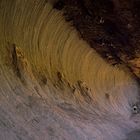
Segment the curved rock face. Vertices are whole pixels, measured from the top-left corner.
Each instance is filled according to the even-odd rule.
[[[86,41],[87,41],[91,48],[93,48],[108,62],[113,65],[122,65],[126,67],[132,72],[136,79],[140,80],[140,29],[139,31],[140,25],[139,15],[140,11],[139,9],[140,5],[140,0],[81,0],[83,1],[75,0],[59,0],[54,4],[54,8],[61,10],[63,9],[65,18],[66,20],[71,22],[71,23],[78,31],[80,36]]]
[[[140,110],[139,87],[137,82],[127,70],[110,65],[97,54],[95,50],[88,45],[84,40],[80,38],[74,27],[72,27],[70,23],[66,22],[62,11],[52,8],[55,1],[47,0],[0,0],[0,139],[3,140],[85,140],[136,140],[140,138]]]

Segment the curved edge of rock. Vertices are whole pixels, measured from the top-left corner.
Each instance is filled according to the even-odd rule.
[[[0,132],[0,139],[5,140],[52,140],[63,140],[61,139],[70,140],[122,140],[126,139],[132,134],[139,132],[140,126],[139,112],[140,112],[139,86],[137,82],[130,73],[118,67],[114,67],[108,64],[83,40],[79,37],[77,32],[71,24],[66,22],[63,16],[63,12],[54,9],[51,3],[44,0],[12,0],[1,0],[0,3],[0,49]],[[135,137],[138,138],[139,134]]]

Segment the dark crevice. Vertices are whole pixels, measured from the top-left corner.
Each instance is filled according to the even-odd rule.
[[[16,72],[17,78],[18,76],[21,80],[21,74],[20,70],[18,66],[18,62],[16,49],[16,45],[14,44],[12,44],[11,48],[12,46],[12,63],[15,74]]]
[[[62,10],[63,9],[65,4],[64,3],[62,0],[60,0],[54,4],[53,8],[60,10]]]

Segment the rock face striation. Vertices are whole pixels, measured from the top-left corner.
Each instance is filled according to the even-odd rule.
[[[65,18],[66,20],[71,22],[72,24],[77,30],[82,38],[93,48],[108,62],[113,65],[122,65],[131,71],[138,81],[140,81],[140,26],[140,22],[139,18],[140,14],[140,0],[81,0],[83,1],[75,0],[59,0],[54,4],[54,8],[61,10],[63,9]]]
[[[85,32],[81,32],[79,37],[79,31],[83,31],[76,28],[81,24],[73,26],[72,22],[75,23],[76,19],[70,19],[71,11],[69,6],[74,4],[78,1],[71,3],[63,1],[49,0],[0,0],[0,140],[138,140],[140,137],[140,101],[139,84],[137,78],[139,78],[139,74],[132,70],[132,65],[128,68],[127,61],[123,61],[120,66],[116,65],[110,65],[97,49],[99,47],[99,43],[90,44]],[[85,3],[88,7],[87,13],[92,16],[92,4],[89,8],[90,0]],[[138,54],[135,52],[136,60],[132,59],[132,61],[139,63]],[[116,61],[114,54],[108,51],[109,55]],[[88,20],[81,21],[85,26]],[[104,19],[99,18],[101,23],[104,23]],[[93,35],[92,28],[88,33]],[[123,42],[124,48],[128,45]],[[101,37],[97,33],[95,37]],[[118,41],[113,40],[115,44]],[[115,49],[113,51],[117,54]],[[109,24],[109,27],[113,26]],[[104,48],[106,49],[106,43]]]

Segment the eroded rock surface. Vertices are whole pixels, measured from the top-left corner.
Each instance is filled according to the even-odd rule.
[[[112,66],[99,56],[95,50],[86,42],[80,37],[76,29],[70,23],[66,21],[64,16],[62,3],[58,6],[59,10],[53,7],[56,1],[47,0],[0,0],[0,140],[130,140],[128,139],[137,140],[140,136],[139,129],[140,131],[140,109],[139,86],[135,78],[128,71],[116,66]]]

